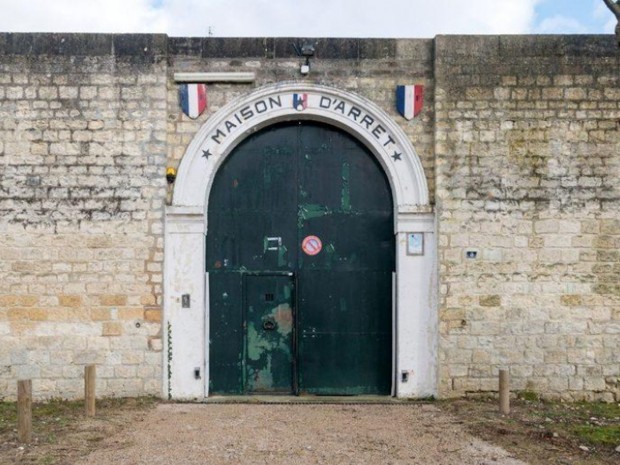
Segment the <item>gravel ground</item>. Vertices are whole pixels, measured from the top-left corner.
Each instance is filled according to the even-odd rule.
[[[106,439],[99,449],[79,461],[75,465],[172,464],[194,465],[255,464],[314,464],[345,465],[349,464],[396,465],[404,464],[437,465],[526,465],[503,450],[468,435],[456,419],[432,405],[420,404],[398,405],[316,405],[178,404],[162,404],[145,416],[142,422],[132,424],[133,429]]]

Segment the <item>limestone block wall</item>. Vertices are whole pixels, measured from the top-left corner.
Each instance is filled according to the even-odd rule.
[[[620,399],[620,76],[620,55],[612,37],[533,37],[437,37],[435,50],[436,106],[435,141],[440,262],[440,391],[444,396],[496,390],[498,369],[509,368],[514,389],[533,390],[554,397]],[[478,257],[467,259],[467,251],[476,252]]]
[[[83,365],[93,363],[98,365],[97,391],[102,395],[160,394],[161,390],[161,309],[166,143],[166,36],[137,36],[0,34],[0,398],[15,396],[16,379],[32,378],[35,397],[78,397],[83,395]]]
[[[509,367],[514,387],[557,397],[620,399],[620,83],[620,55],[612,36],[438,37],[434,40],[311,39],[316,49],[309,74],[302,77],[292,43],[309,41],[293,39],[170,38],[158,35],[0,34],[0,399],[14,397],[17,378],[32,378],[36,397],[81,397],[83,365],[98,363],[98,392],[103,395],[161,394],[164,359],[162,351],[163,237],[167,166],[177,166],[192,138],[211,115],[231,100],[264,85],[287,81],[308,82],[337,87],[366,97],[387,112],[408,135],[422,161],[436,211],[439,247],[439,396],[496,391],[498,369]],[[209,83],[207,111],[194,121],[181,114],[173,73],[180,72],[254,71],[258,79],[252,84]],[[408,122],[395,111],[395,87],[399,84],[425,84],[425,107],[418,118]]]

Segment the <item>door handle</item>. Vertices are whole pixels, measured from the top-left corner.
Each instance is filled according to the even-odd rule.
[[[265,249],[268,251],[279,251],[282,245],[282,238],[280,237],[267,237],[265,241]]]

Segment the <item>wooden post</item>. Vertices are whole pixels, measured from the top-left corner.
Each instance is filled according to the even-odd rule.
[[[499,371],[499,393],[500,413],[507,415],[510,413],[510,396],[509,379],[508,372],[505,368]]]
[[[96,379],[96,365],[89,365],[85,367],[84,377],[85,381],[85,412],[87,416],[95,416],[96,409],[95,405],[96,395],[95,383]]]
[[[32,380],[20,380],[18,383],[18,402],[17,406],[18,426],[18,440],[22,443],[30,443],[32,436]]]

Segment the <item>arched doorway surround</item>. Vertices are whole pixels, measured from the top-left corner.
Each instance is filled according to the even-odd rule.
[[[436,395],[437,375],[437,317],[436,310],[437,264],[434,215],[429,204],[427,183],[419,157],[402,129],[378,106],[361,96],[330,87],[301,83],[278,83],[261,88],[230,102],[208,119],[189,145],[179,167],[172,203],[166,210],[164,290],[164,341],[163,396],[175,399],[201,399],[208,395],[209,374],[208,281],[205,271],[205,236],[208,232],[207,215],[209,193],[217,170],[235,147],[249,135],[265,127],[282,121],[309,120],[331,125],[346,131],[368,148],[385,171],[393,194],[396,267],[394,279],[393,354],[393,394],[399,397],[421,397]],[[412,237],[411,233],[423,233],[422,251],[413,242],[421,236]]]

